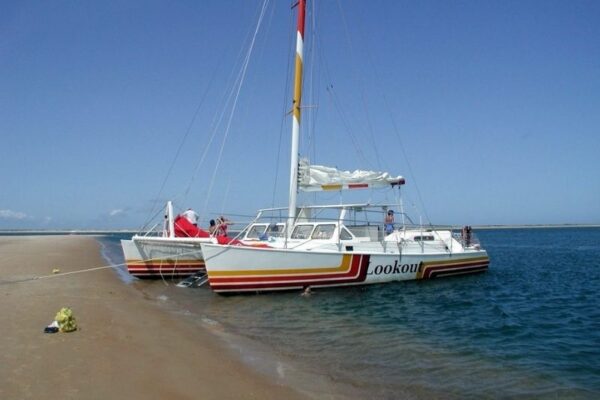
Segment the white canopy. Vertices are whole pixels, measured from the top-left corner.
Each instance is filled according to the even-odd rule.
[[[406,182],[402,176],[392,177],[388,172],[383,172],[356,170],[352,172],[339,170],[335,168],[317,165],[310,165],[307,159],[301,159],[299,173],[299,189],[306,192],[317,191],[334,190],[389,187],[391,185],[401,185]]]

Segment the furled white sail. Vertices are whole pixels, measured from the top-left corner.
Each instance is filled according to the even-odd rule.
[[[307,159],[301,159],[299,165],[299,189],[306,192],[317,191],[334,190],[389,187],[391,185],[401,185],[405,183],[404,178],[400,176],[394,177],[386,172],[369,171],[359,170],[351,171],[344,171],[331,167],[316,165],[310,165]]]

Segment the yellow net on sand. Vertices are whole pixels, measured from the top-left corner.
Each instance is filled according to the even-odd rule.
[[[71,332],[77,330],[76,320],[73,315],[72,309],[64,307],[56,314],[55,321],[58,323],[60,332]]]

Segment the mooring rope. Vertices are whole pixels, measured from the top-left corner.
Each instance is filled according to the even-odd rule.
[[[46,279],[55,278],[87,272],[91,272],[106,269],[114,269],[128,265],[126,262],[117,264],[105,265],[97,267],[86,268],[73,271],[54,273],[52,274],[36,276],[25,278],[9,280],[0,280],[0,285],[29,282],[34,281]],[[180,254],[179,256],[185,256],[194,254],[201,250],[192,251]],[[155,258],[153,259],[147,259],[143,262],[161,261],[165,258]],[[162,276],[162,270],[161,273]]]
[[[14,280],[4,280],[0,281],[0,285],[16,283],[21,283],[31,281],[53,278],[61,277],[85,272],[89,272],[98,270],[112,268],[116,268],[127,264],[123,264],[111,265],[107,265],[103,266],[84,269],[53,274],[46,275],[36,276]]]

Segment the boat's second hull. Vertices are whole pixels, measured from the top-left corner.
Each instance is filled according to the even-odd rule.
[[[205,266],[200,245],[200,239],[184,241],[167,238],[135,238],[121,241],[127,269],[130,274],[139,278],[184,278],[205,270]]]
[[[489,259],[486,252],[482,250],[453,254],[446,253],[428,254],[366,254],[358,252],[322,252],[249,248],[241,246],[223,246],[206,244],[202,246],[210,285],[215,292],[268,291],[302,289],[308,287],[323,287],[361,285],[407,280],[429,279],[437,277],[483,272],[488,269]]]

